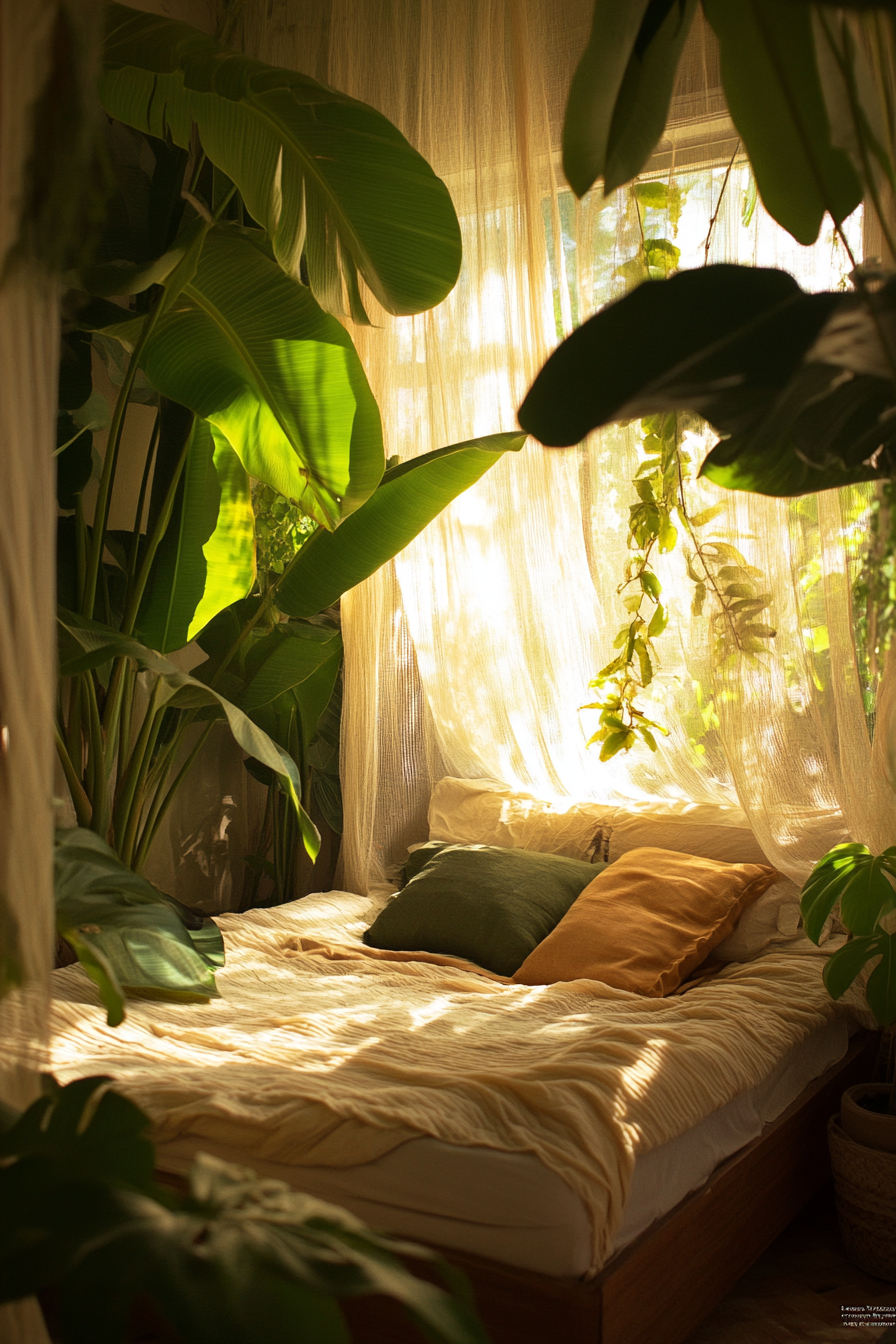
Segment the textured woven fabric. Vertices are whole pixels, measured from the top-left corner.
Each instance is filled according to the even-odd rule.
[[[422,1133],[449,1143],[532,1153],[580,1195],[593,1221],[595,1267],[604,1261],[620,1218],[636,1155],[665,1143],[764,1078],[794,1045],[838,1013],[821,982],[822,958],[774,956],[727,969],[714,982],[678,997],[650,1000],[591,982],[531,989],[449,966],[368,955],[360,936],[379,904],[375,900],[332,893],[276,909],[220,917],[228,963],[217,978],[223,997],[206,1005],[130,1001],[125,1023],[110,1030],[93,987],[77,966],[55,973],[52,1070],[62,1079],[109,1072],[121,1089],[149,1111],[161,1142],[185,1136],[238,1145],[249,1154],[270,1160],[312,1165],[351,1166],[376,1157]]]

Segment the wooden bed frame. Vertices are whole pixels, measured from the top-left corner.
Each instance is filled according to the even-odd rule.
[[[877,1034],[863,1032],[853,1038],[845,1058],[818,1078],[756,1139],[723,1163],[707,1182],[613,1258],[593,1281],[587,1283],[520,1270],[453,1250],[443,1251],[445,1259],[467,1273],[492,1344],[680,1344],[782,1231],[830,1175],[826,1136],[826,1119],[838,1109],[842,1090],[871,1076],[877,1049]],[[342,1302],[354,1344],[420,1344],[421,1337],[394,1302],[383,1298],[363,1298]]]

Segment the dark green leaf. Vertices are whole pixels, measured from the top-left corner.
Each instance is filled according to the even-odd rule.
[[[878,938],[878,946],[881,953],[881,960],[871,973],[866,988],[866,999],[877,1022],[883,1027],[890,1027],[896,1020],[896,935],[889,933],[881,933]]]
[[[756,425],[792,376],[832,311],[846,300],[844,294],[803,294],[792,277],[781,271],[722,265],[678,273],[667,281],[644,284],[584,323],[554,352],[532,386],[519,412],[521,426],[550,446],[569,446],[581,441],[590,430],[610,422],[675,409],[694,409],[727,434]]]
[[[850,940],[832,954],[825,964],[823,975],[825,986],[834,999],[840,999],[867,963],[880,952],[880,938],[861,937]]]
[[[607,140],[604,173],[604,194],[637,177],[662,137],[668,116],[679,59],[696,10],[696,0],[650,0],[624,74],[614,106]],[[566,118],[576,115],[571,93]]]
[[[729,110],[748,153],[761,199],[769,213],[801,243],[815,243],[826,211],[839,223],[855,209],[862,199],[862,188],[846,152],[833,146],[817,65],[809,3],[798,0],[703,0],[704,11],[719,40],[722,78]]]
[[[854,871],[841,891],[840,919],[846,928],[856,935],[871,935],[876,931],[879,920],[896,907],[896,890],[883,869],[883,860],[877,856],[864,860],[858,860]]]
[[[628,5],[619,5],[610,0],[595,0],[590,39],[572,80],[563,131],[563,166],[566,177],[577,196],[582,197],[605,171],[608,145],[614,109],[648,4],[648,0],[638,0]]]

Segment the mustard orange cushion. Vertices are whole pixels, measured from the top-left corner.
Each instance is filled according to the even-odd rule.
[[[779,877],[774,868],[748,863],[732,864],[653,847],[631,850],[605,869],[581,893],[551,933],[530,954],[512,977],[516,982],[533,986],[587,978],[653,998],[670,994],[705,957],[731,933],[741,913]]]

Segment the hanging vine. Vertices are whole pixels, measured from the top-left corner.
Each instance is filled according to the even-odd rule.
[[[708,599],[711,603],[710,634],[713,659],[718,666],[733,656],[752,656],[766,651],[776,630],[761,619],[771,602],[762,571],[751,565],[734,545],[716,538],[701,539],[700,532],[721,512],[721,505],[690,514],[685,487],[692,474],[692,460],[684,445],[685,432],[702,424],[697,418],[680,412],[643,418],[640,423],[642,459],[633,479],[636,500],[629,507],[628,545],[631,553],[618,591],[629,616],[614,639],[615,657],[604,666],[589,685],[604,692],[601,698],[583,708],[600,710],[599,726],[587,745],[601,743],[600,758],[603,762],[643,741],[653,751],[657,750],[656,732],[667,736],[669,730],[647,714],[637,700],[652,683],[658,661],[655,643],[667,627],[669,616],[653,557],[674,551],[682,532],[690,543],[685,551],[687,573],[694,586],[691,615],[702,616]],[[677,267],[681,252],[674,241],[683,202],[682,190],[676,183],[646,182],[633,185],[630,200],[636,213],[640,236],[639,253],[617,269],[618,278],[630,283],[668,277]],[[735,160],[732,156],[705,244],[708,259],[712,232]]]

